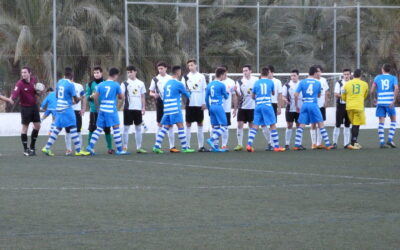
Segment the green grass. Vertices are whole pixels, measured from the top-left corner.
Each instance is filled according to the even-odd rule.
[[[313,151],[276,153],[263,151],[264,139],[261,133],[256,137],[256,153],[239,152],[180,154],[155,154],[120,156],[106,155],[102,137],[97,148],[98,155],[91,157],[63,157],[64,147],[63,136],[55,144],[54,151],[59,156],[49,157],[40,154],[36,157],[23,157],[19,137],[0,137],[0,249],[267,249],[397,249],[400,244],[400,165],[398,161],[399,149],[378,150],[376,130],[361,130],[360,143],[366,148],[360,151],[349,151],[342,149],[334,151]],[[150,151],[155,135],[146,135],[145,146]],[[236,139],[232,130],[230,148],[234,148]],[[304,145],[309,145],[308,130],[305,130]],[[47,138],[41,137],[38,142],[38,148],[44,144]],[[132,135],[130,149],[134,149],[134,139]],[[192,134],[192,146],[197,136]]]

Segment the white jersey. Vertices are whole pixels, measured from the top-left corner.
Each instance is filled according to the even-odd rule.
[[[255,107],[255,101],[252,97],[252,91],[254,87],[254,83],[259,79],[257,77],[251,76],[250,79],[243,78],[236,82],[236,92],[239,97],[240,101],[239,102],[239,108],[242,109],[254,109]],[[241,81],[242,83],[238,82]]]
[[[190,72],[188,74],[183,77],[182,78],[182,82],[185,86],[186,90],[191,93],[189,104],[190,107],[199,107],[205,104],[205,90],[207,86],[206,81],[204,75],[198,72],[194,73]]]
[[[232,104],[232,95],[236,95],[235,88],[235,83],[232,79],[227,77],[224,81],[222,81],[226,87],[226,91],[228,94],[228,99],[223,99],[223,107],[225,112],[227,113],[231,112]]]
[[[281,94],[282,94],[282,84],[280,80],[276,78],[275,78],[270,79],[274,82],[274,95],[271,96],[271,102],[274,103],[278,103],[278,95]]]
[[[124,103],[124,109],[135,110],[142,110],[142,103],[141,99],[142,95],[146,93],[145,85],[144,84],[141,80],[137,79],[133,80],[129,79],[128,80],[122,83],[121,84],[121,93],[125,96]]]
[[[167,82],[172,78],[170,75],[166,74],[165,76],[161,76],[159,73],[155,78],[157,79],[157,86],[154,80],[154,77],[152,80],[149,89],[150,91],[154,91],[157,93],[163,98],[164,87]]]
[[[282,95],[289,101],[289,105],[286,107],[287,111],[292,112],[296,112],[295,97],[294,95],[298,86],[300,82],[294,83],[295,82],[291,81],[289,83],[284,85],[282,88]],[[302,95],[300,91],[298,101],[298,107],[301,108],[302,104]]]
[[[85,92],[83,86],[81,84],[73,82],[75,89],[76,95],[79,99],[80,98],[85,96]],[[80,101],[76,104],[75,104],[72,106],[74,111],[78,111],[82,110],[81,101]]]
[[[347,81],[341,80],[342,85],[341,87],[339,82],[340,81],[336,82],[334,89],[334,93],[336,94],[340,94],[341,95],[344,91],[344,86]],[[345,104],[346,102],[341,99],[343,98],[340,98],[340,102],[341,104]]]
[[[326,91],[330,90],[329,89],[329,86],[327,81],[324,77],[320,77],[320,79],[318,80],[321,84],[321,94],[319,98],[318,99],[318,104],[320,108],[323,107],[324,107],[325,103],[326,95]]]

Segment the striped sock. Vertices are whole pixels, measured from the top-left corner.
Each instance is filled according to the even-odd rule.
[[[54,130],[56,129],[55,122],[52,122],[51,124],[50,133]]]
[[[75,147],[75,151],[79,153],[81,150],[81,143],[78,132],[77,133],[77,128],[73,128],[71,129],[70,130],[70,134]]]
[[[384,143],[385,136],[384,133],[384,123],[379,123],[378,129],[378,133],[380,144],[383,145]]]
[[[122,144],[122,139],[121,132],[119,127],[113,129],[113,138],[115,143],[117,147],[117,149],[119,152],[123,151]]]
[[[273,143],[274,148],[279,148],[279,137],[278,132],[275,128],[274,130],[271,130],[271,136]]]
[[[330,143],[328,133],[325,128],[321,128],[319,129],[321,136],[322,134],[323,141],[324,139],[325,146],[329,147],[330,145],[331,147]]]
[[[91,139],[88,147],[92,149],[94,148],[94,146],[97,142],[101,133],[103,132],[103,128],[97,127],[95,131],[93,133],[91,137]]]
[[[47,143],[45,147],[47,148],[45,149],[50,149],[50,148],[54,143],[56,141],[59,134],[61,130],[62,129],[56,128],[55,128],[52,130]]]
[[[257,129],[253,128],[250,128],[248,138],[248,142],[247,144],[251,146],[253,145],[253,142],[255,137],[257,133]]]
[[[214,127],[213,129],[213,133],[211,137],[211,141],[214,142],[219,139],[219,138],[222,134],[220,132],[220,127]]]
[[[388,138],[388,142],[392,142],[393,140],[394,134],[395,136],[396,124],[397,126],[396,121],[392,121],[394,122],[391,122],[390,127]]]
[[[302,145],[302,144],[303,128],[299,127],[298,129],[297,127],[295,141],[295,146],[297,147],[301,145]]]
[[[183,149],[187,149],[188,147],[188,146],[185,133],[185,129],[183,128],[178,128],[178,135],[181,145]]]
[[[165,136],[168,132],[169,128],[165,127],[162,127],[160,131],[158,133],[156,139],[155,147],[157,148],[161,148],[161,145]]]

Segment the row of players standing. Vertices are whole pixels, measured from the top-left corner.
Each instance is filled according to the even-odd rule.
[[[252,75],[252,66],[247,64],[242,67],[243,77],[236,82],[232,79],[228,77],[222,81],[226,87],[228,98],[223,100],[223,105],[228,121],[228,126],[231,125],[231,117],[237,119],[237,146],[233,149],[240,152],[243,148],[243,129],[246,122],[250,129],[253,125],[255,102],[252,96],[252,91],[255,83],[259,78]],[[204,134],[203,129],[204,111],[206,107],[205,100],[205,92],[207,84],[204,75],[197,71],[197,64],[195,60],[188,60],[187,65],[189,73],[183,76],[181,80],[185,86],[186,90],[191,93],[190,98],[186,104],[186,132],[187,140],[190,146],[192,128],[192,123],[197,123],[197,134],[198,148],[199,152],[204,152],[208,151],[204,146]],[[294,101],[294,95],[299,83],[299,70],[294,70],[291,72],[290,81],[284,84],[278,79],[274,77],[274,67],[268,64],[269,72],[268,78],[273,81],[275,90],[271,100],[274,111],[276,117],[281,114],[281,107],[286,105],[286,120],[288,126],[286,130],[285,146],[288,150],[291,140],[294,122],[298,125],[299,110],[296,107]],[[159,74],[152,79],[150,87],[150,95],[156,99],[157,115],[157,120],[160,132],[161,126],[160,122],[163,114],[163,107],[162,98],[164,89],[163,87],[171,77],[167,72],[167,65],[163,62],[157,63],[157,69]],[[326,118],[326,108],[329,102],[329,86],[327,80],[321,76],[322,70],[322,66],[316,66],[318,70],[317,76],[321,84],[322,90],[318,102],[324,121]],[[311,131],[313,147],[322,147],[322,137],[320,133],[317,133],[316,126],[313,125]],[[271,134],[267,126],[262,128],[267,143],[266,150],[273,150]],[[221,149],[227,149],[229,137],[229,132],[227,129],[222,136],[221,145]],[[169,130],[168,134],[171,152],[176,152],[173,130]],[[229,71],[226,66],[221,67]],[[301,107],[301,100],[298,105]]]

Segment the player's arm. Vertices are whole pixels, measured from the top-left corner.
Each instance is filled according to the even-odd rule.
[[[159,93],[156,93],[156,88],[154,80],[152,80],[149,88],[150,92],[149,94],[150,96],[156,98],[154,99],[158,99],[160,97]]]
[[[301,89],[301,85],[300,83],[294,94],[294,98],[296,110],[296,112],[300,112],[300,109],[298,105],[299,100],[299,96]]]
[[[340,89],[340,85],[339,82],[337,82],[335,83],[334,92],[334,96],[338,99],[342,98],[341,97]]]
[[[391,107],[394,107],[397,100],[397,98],[399,91],[398,84],[395,84],[394,87],[394,97],[393,101],[391,105]]]
[[[376,84],[377,83],[373,82],[371,87],[370,94],[373,98],[373,104],[376,105],[377,101],[375,93],[376,85]]]
[[[10,98],[8,98],[2,95],[0,95],[0,100],[2,100],[6,102],[10,102],[8,103],[13,104],[14,103],[12,99]]]
[[[98,101],[99,97],[99,94],[96,90],[96,92],[92,94],[92,97],[94,102],[97,108],[98,106],[99,108],[99,99]]]
[[[40,110],[44,111],[47,106],[48,106],[49,102],[49,95],[47,95],[40,106]]]
[[[343,89],[344,89],[343,92],[344,93],[341,93],[340,97],[336,97],[338,98],[340,98],[344,101],[347,102],[347,95],[346,84]],[[336,96],[336,93],[335,94]]]
[[[325,92],[325,100],[324,107],[327,107],[330,100],[330,97],[329,84],[328,87]]]
[[[208,92],[210,92],[208,88],[206,89],[205,98],[205,103],[208,110],[210,109],[210,103],[209,99],[210,93]]]
[[[18,81],[13,91],[12,92],[11,97],[10,95],[10,99],[15,100],[19,97],[21,92],[21,89],[18,85]]]
[[[146,90],[144,85],[143,83],[141,90],[141,95],[142,111],[142,115],[146,114],[145,113],[146,107],[146,101],[145,96]]]
[[[203,100],[202,104],[201,108],[202,106],[202,110],[205,110],[206,109],[205,98],[205,93],[207,85],[204,75],[202,78],[202,87],[203,85],[202,91],[202,95],[201,100]]]
[[[93,95],[95,93],[92,93],[91,84],[91,82],[87,84],[86,91],[86,97],[88,101],[92,101],[94,100]]]
[[[288,93],[286,85],[284,87],[283,85],[282,92],[282,99],[285,105],[286,104],[290,104],[287,97]]]
[[[86,110],[87,102],[86,95],[85,97],[85,93],[82,88],[81,95],[81,108],[80,115],[83,116]]]
[[[228,99],[229,98],[229,94],[227,93],[225,85],[223,85],[222,87],[221,85],[222,94],[224,99]]]

